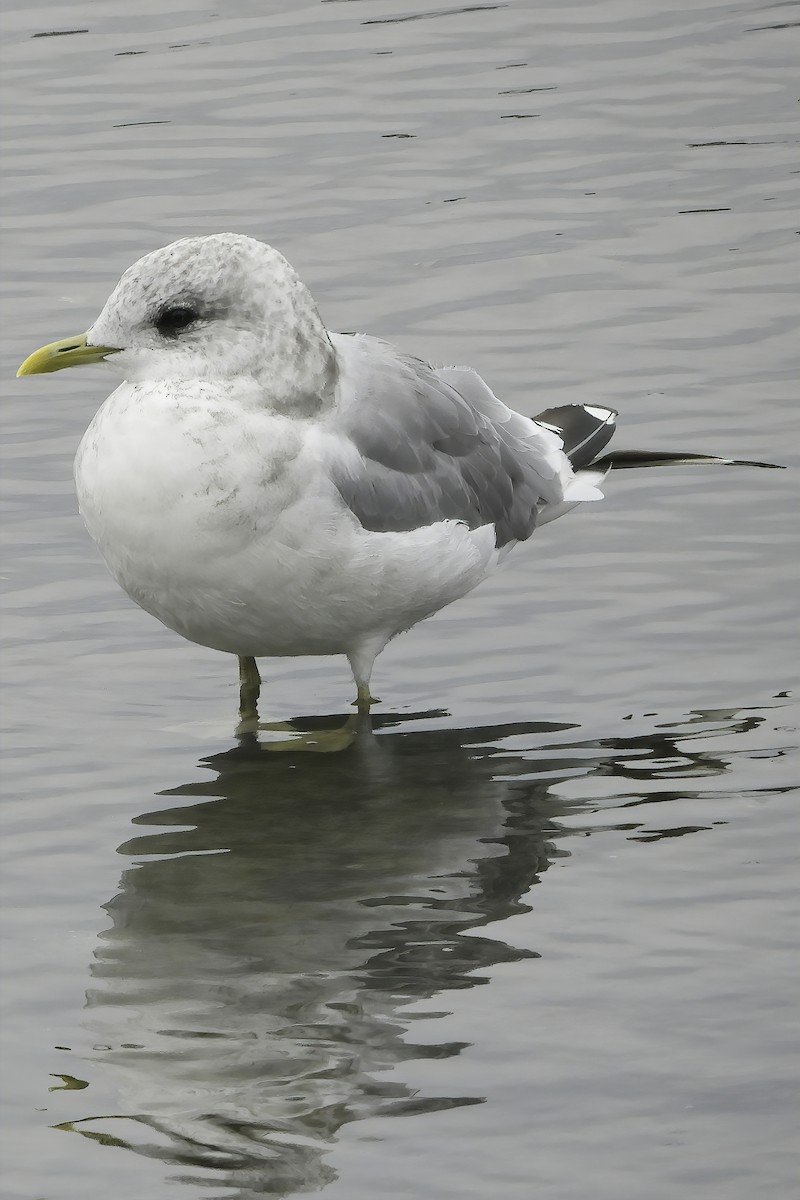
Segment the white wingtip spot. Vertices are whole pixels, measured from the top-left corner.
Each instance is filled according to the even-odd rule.
[[[615,423],[616,418],[616,414],[611,410],[597,406],[583,405],[584,410],[592,416],[609,424]]]

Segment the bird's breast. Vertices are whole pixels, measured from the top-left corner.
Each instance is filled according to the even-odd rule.
[[[155,586],[165,572],[190,582],[193,571],[208,579],[209,560],[221,562],[247,547],[256,538],[263,539],[297,499],[299,488],[297,461],[303,443],[289,421],[265,412],[249,411],[201,387],[189,394],[176,387],[123,384],[101,407],[84,436],[76,456],[75,476],[81,514],[112,571],[125,588]]]

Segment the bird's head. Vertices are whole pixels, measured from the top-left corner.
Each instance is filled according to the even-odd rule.
[[[144,256],[125,271],[94,323],[85,334],[50,344],[35,352],[20,367],[18,375],[43,373],[101,360],[129,381],[237,380],[250,377],[264,388],[266,401],[277,407],[306,404],[313,397],[322,398],[332,389],[336,373],[336,356],[311,295],[283,256],[270,246],[243,235],[226,233],[183,239]]]

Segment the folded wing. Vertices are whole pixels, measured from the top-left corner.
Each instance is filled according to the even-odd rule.
[[[572,449],[580,466],[608,440],[613,430],[610,410],[572,406],[542,414],[541,422],[520,415],[502,403],[470,368],[434,368],[420,360],[400,355],[380,340],[362,336],[331,335],[342,367],[337,402],[329,420],[343,450],[329,466],[336,486],[348,507],[368,531],[405,531],[448,519],[464,522],[471,528],[493,524],[498,548],[529,537],[547,507],[597,495],[581,494],[570,460]]]

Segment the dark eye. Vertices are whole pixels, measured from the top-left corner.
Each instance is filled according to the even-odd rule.
[[[168,334],[175,333],[187,327],[197,319],[199,314],[192,308],[187,306],[175,306],[164,309],[155,320],[155,327],[162,334]]]

